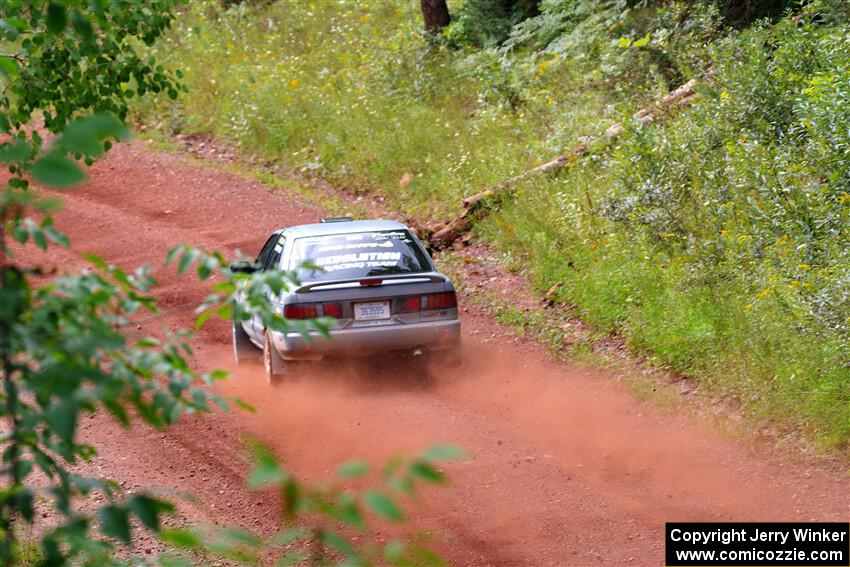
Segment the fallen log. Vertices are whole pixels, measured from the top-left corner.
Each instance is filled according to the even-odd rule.
[[[588,137],[582,140],[568,152],[554,159],[501,182],[495,186],[463,199],[461,213],[452,220],[427,226],[428,239],[433,249],[442,249],[449,246],[471,229],[473,223],[485,215],[486,210],[513,196],[518,182],[542,173],[559,171],[600,145],[607,144],[625,131],[626,127],[621,123],[612,123],[601,136]],[[659,100],[635,113],[632,118],[640,124],[646,124],[660,119],[674,111],[690,105],[697,97],[696,87],[698,83],[698,79],[691,79]]]

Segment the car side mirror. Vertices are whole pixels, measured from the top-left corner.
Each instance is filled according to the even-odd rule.
[[[242,273],[249,274],[257,272],[259,268],[257,264],[251,261],[235,261],[230,266],[230,271],[233,273]]]

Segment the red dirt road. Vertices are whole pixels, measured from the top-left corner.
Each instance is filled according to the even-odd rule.
[[[506,566],[663,565],[664,521],[765,520],[850,520],[848,478],[844,472],[784,462],[758,455],[699,424],[635,399],[622,384],[605,374],[580,371],[552,361],[541,346],[516,342],[508,333],[471,307],[464,314],[466,357],[460,369],[412,368],[397,362],[361,362],[343,366],[320,366],[273,390],[257,372],[243,371],[219,388],[223,394],[241,396],[258,408],[256,415],[240,412],[188,419],[164,433],[138,427],[125,433],[100,415],[87,421],[86,436],[102,452],[87,470],[127,481],[127,487],[167,487],[194,492],[201,502],[188,518],[236,522],[267,532],[274,526],[276,503],[241,489],[247,471],[240,439],[248,434],[271,444],[290,471],[312,480],[326,478],[342,460],[357,457],[378,463],[396,452],[412,453],[435,442],[452,442],[469,450],[470,459],[446,466],[452,485],[427,491],[423,505],[411,508],[415,528],[429,531],[440,549],[453,564]],[[192,312],[180,308],[201,302],[207,291],[190,278],[177,278],[161,264],[168,248],[183,242],[232,253],[238,248],[253,255],[273,228],[316,220],[321,211],[288,193],[274,193],[262,185],[186,163],[177,156],[147,152],[140,144],[121,145],[92,169],[89,182],[65,195],[66,208],[56,216],[59,227],[70,235],[76,251],[94,252],[128,269],[147,262],[157,268],[164,317],[143,323],[143,332],[192,326]],[[211,322],[195,341],[199,365],[205,369],[230,365],[229,326],[223,322]],[[80,255],[52,250],[45,261],[66,270],[84,265]]]

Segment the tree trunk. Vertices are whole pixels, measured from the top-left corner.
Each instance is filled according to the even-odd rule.
[[[446,2],[446,0],[420,0],[421,9],[424,21],[426,31],[431,34],[435,35],[440,33],[450,22],[450,16]]]

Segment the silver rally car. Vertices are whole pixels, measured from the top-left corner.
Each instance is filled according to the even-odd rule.
[[[448,277],[438,272],[423,245],[407,227],[397,222],[381,220],[355,221],[343,217],[277,230],[269,237],[254,263],[235,263],[230,269],[249,272],[278,269],[296,271],[301,284],[295,289],[270,298],[277,312],[289,321],[323,317],[334,319],[329,339],[311,331],[309,341],[298,331],[283,333],[266,329],[260,317],[233,324],[233,344],[236,361],[257,357],[261,348],[266,375],[273,381],[291,370],[294,361],[317,360],[330,356],[360,356],[399,351],[421,354],[441,350],[455,360],[459,358],[460,328],[455,290]]]

